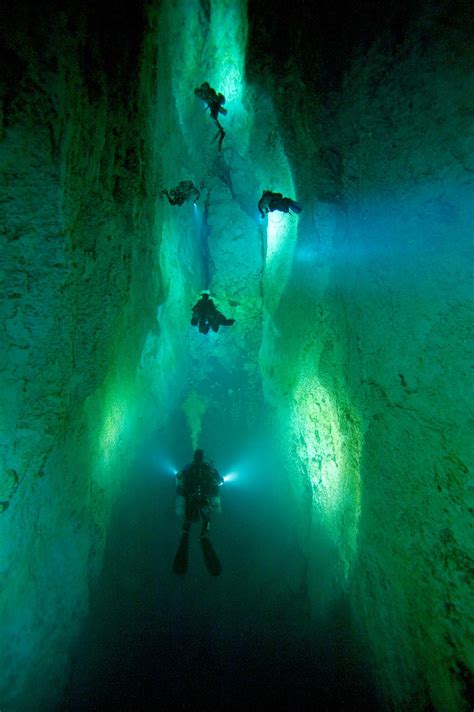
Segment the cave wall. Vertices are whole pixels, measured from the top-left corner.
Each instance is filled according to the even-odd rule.
[[[465,2],[420,5],[394,18],[388,10],[367,33],[362,25],[340,33],[346,52],[331,74],[333,56],[323,41],[319,47],[308,26],[293,35],[281,31],[284,50],[260,61],[259,46],[266,47],[267,30],[259,22],[259,3],[252,3],[254,44],[249,49],[248,77],[273,93],[279,111],[281,134],[293,169],[298,198],[304,203],[289,282],[277,309],[270,310],[271,324],[260,356],[267,396],[280,414],[274,418],[282,432],[290,426],[288,470],[301,501],[300,540],[309,557],[309,578],[315,617],[329,605],[338,585],[347,593],[361,640],[360,655],[372,660],[381,698],[388,709],[467,710],[472,702],[472,611],[468,600],[472,575],[472,410],[469,375],[472,364],[472,239],[474,180],[472,8]],[[325,5],[312,21],[317,38],[332,21]],[[322,581],[320,568],[324,546],[333,559],[333,571]],[[323,69],[310,68],[316,54]],[[310,515],[304,519],[305,503],[312,502]]]
[[[196,3],[192,25],[187,4],[162,4],[160,13],[121,1],[111,16],[89,4],[63,4],[47,9],[20,1],[9,16],[2,37],[5,71],[2,80],[2,255],[3,305],[1,538],[2,704],[8,709],[47,709],[67,675],[67,651],[82,626],[100,563],[110,509],[124,477],[133,443],[194,389],[209,413],[206,437],[211,442],[222,423],[254,425],[260,418],[260,372],[279,447],[286,450],[296,548],[285,574],[290,591],[308,588],[313,620],[323,624],[337,595],[348,597],[361,641],[360,658],[372,660],[381,695],[388,709],[467,710],[472,663],[469,641],[473,615],[468,607],[470,459],[469,430],[472,411],[468,397],[472,199],[472,18],[466,2],[447,2],[434,9],[422,3],[386,3],[390,11],[337,11],[337,3],[322,3],[317,15],[302,2],[293,8],[300,19],[288,33],[284,17],[251,0],[246,72],[244,76],[245,3]],[[203,345],[188,327],[189,308],[203,285],[215,292],[224,311],[235,301],[236,328]],[[188,177],[202,184],[210,254],[208,282],[198,249],[200,232],[194,216],[158,200],[160,190]],[[211,150],[212,129],[198,110],[192,89],[204,79],[225,90],[229,109],[223,155]],[[255,203],[264,188],[279,189],[304,203],[300,219],[261,225]],[[169,45],[156,47],[157,21]],[[218,388],[208,396],[218,373]]]
[[[347,311],[348,322],[357,321],[361,305],[365,315],[354,344],[357,353],[364,344],[360,370],[352,385],[365,412],[363,464],[364,506],[359,535],[358,571],[354,577],[354,607],[365,601],[365,628],[379,659],[394,640],[392,631],[404,622],[386,671],[394,699],[415,707],[430,701],[436,709],[467,709],[472,700],[472,614],[469,603],[469,588],[473,570],[471,541],[472,531],[472,407],[469,396],[472,359],[472,238],[474,182],[472,175],[474,148],[472,85],[474,58],[470,37],[473,27],[472,13],[462,14],[460,5],[451,5],[451,13],[425,14],[424,21],[413,28],[413,36],[395,54],[374,46],[364,62],[366,76],[357,63],[346,79],[356,92],[348,91],[339,115],[342,135],[356,113],[357,144],[350,128],[345,135],[345,163],[342,173],[343,194],[347,195],[347,234],[360,235],[367,249],[363,267],[356,247],[352,269],[356,284],[366,272],[364,303]],[[383,292],[384,310],[375,306]],[[391,522],[388,536],[381,522]],[[376,159],[377,153],[385,155],[382,163]],[[378,602],[375,616],[372,602]]]
[[[156,115],[156,41],[151,29],[154,15],[139,4],[119,1],[112,12],[88,2],[51,4],[19,2],[4,15],[2,26],[1,130],[2,292],[2,405],[0,522],[2,591],[0,597],[1,654],[0,696],[4,710],[49,709],[64,684],[71,645],[83,625],[90,594],[100,568],[110,509],[119,491],[135,441],[166,414],[165,394],[140,355],[150,335],[160,332],[155,308],[165,297],[163,277],[153,258],[162,237],[156,225],[155,198],[157,175],[152,123]]]

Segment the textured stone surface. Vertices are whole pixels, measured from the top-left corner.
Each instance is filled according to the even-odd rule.
[[[281,128],[305,205],[288,287],[273,318],[262,364],[272,402],[286,413],[282,426],[291,421],[294,458],[290,462],[296,489],[303,502],[308,478],[312,483],[313,524],[302,531],[302,545],[315,562],[321,561],[322,530],[334,542],[334,578],[347,590],[365,649],[372,659],[384,703],[391,709],[469,709],[473,626],[470,585],[472,578],[472,333],[473,313],[472,290],[473,159],[472,102],[472,13],[466,3],[446,4],[436,13],[426,8],[419,21],[413,19],[403,43],[397,45],[390,33],[346,67],[340,89],[315,107],[308,92],[300,105],[297,76],[287,74],[288,93],[280,99]],[[314,615],[319,615],[324,596],[315,570],[312,589]],[[316,117],[316,126],[299,129],[301,114]]]
[[[163,297],[159,271],[154,271],[152,256],[156,240],[153,231],[154,184],[153,143],[148,132],[154,74],[152,37],[143,45],[135,23],[145,29],[142,13],[124,5],[118,8],[111,25],[106,14],[74,6],[44,8],[20,1],[4,21],[2,41],[6,69],[2,76],[1,191],[2,373],[1,490],[1,576],[0,625],[2,633],[0,696],[4,710],[48,709],[64,683],[69,647],[82,626],[101,559],[111,504],[126,469],[129,439],[137,436],[134,396],[141,391],[143,378],[137,379],[137,367],[147,331],[155,328],[154,306]],[[139,57],[147,60],[139,82]]]
[[[160,4],[159,18],[136,3],[120,2],[112,15],[88,5],[40,11],[21,1],[5,25],[1,149],[2,404],[0,518],[2,592],[0,596],[0,697],[3,710],[50,709],[66,679],[71,646],[82,627],[101,562],[112,503],[117,499],[133,450],[148,428],[165,423],[178,406],[188,418],[190,448],[200,436],[210,449],[241,448],[234,441],[268,419],[289,487],[284,513],[294,530],[257,580],[257,607],[270,640],[277,619],[282,640],[299,626],[330,637],[338,630],[331,617],[341,598],[350,602],[361,661],[370,660],[384,706],[391,710],[468,711],[472,666],[472,608],[468,594],[472,573],[472,360],[473,90],[472,10],[466,2],[396,4],[387,10],[366,1],[342,11],[337,2],[315,14],[306,2],[296,2],[290,33],[287,18],[254,1],[248,3],[251,21],[248,45],[243,2],[208,2]],[[235,316],[236,325],[205,338],[189,327],[190,311],[202,288],[209,288],[222,310]],[[192,92],[205,79],[227,95],[226,137],[220,154],[212,142],[215,129]],[[263,189],[279,190],[304,203],[300,218],[274,215],[262,222],[255,206]],[[190,178],[202,189],[198,206],[170,207],[159,191]],[[250,561],[261,564],[272,544],[262,534],[263,550],[251,551]],[[224,629],[232,619],[233,598],[229,595],[221,612]],[[241,592],[246,610],[256,605],[255,592],[250,586]],[[238,592],[248,561],[229,577]],[[138,592],[142,582],[124,577],[126,584]]]

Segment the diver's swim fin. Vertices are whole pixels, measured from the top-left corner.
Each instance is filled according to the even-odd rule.
[[[177,550],[173,564],[173,572],[178,575],[183,575],[186,573],[188,565],[188,555],[189,533],[183,533]]]
[[[222,567],[218,557],[210,541],[208,536],[201,536],[201,545],[206,566],[209,573],[213,576],[219,576],[222,571]]]
[[[290,210],[292,210],[297,214],[301,213],[302,209],[302,206],[296,202],[292,200],[289,206]]]

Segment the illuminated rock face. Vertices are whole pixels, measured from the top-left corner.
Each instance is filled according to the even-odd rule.
[[[469,243],[473,214],[472,187],[473,134],[467,118],[465,87],[473,60],[463,3],[449,33],[440,30],[450,8],[434,14],[429,8],[408,18],[374,18],[388,34],[378,39],[375,24],[359,57],[339,60],[337,77],[331,77],[331,57],[321,56],[321,73],[311,63],[316,56],[310,28],[293,34],[299,38],[292,48],[292,33],[265,13],[265,3],[251,3],[253,14],[244,91],[240,50],[247,30],[238,18],[218,23],[222,35],[216,44],[212,29],[193,42],[183,37],[183,26],[196,35],[191,25],[166,17],[175,34],[163,75],[171,78],[193,180],[200,180],[203,164],[211,168],[203,181],[210,197],[208,214],[211,279],[203,286],[243,303],[236,309],[238,328],[216,340],[206,354],[213,357],[206,383],[207,357],[202,362],[202,342],[189,344],[191,355],[196,351],[193,385],[208,391],[216,365],[239,373],[247,391],[239,420],[253,400],[246,377],[261,378],[267,418],[273,421],[277,442],[283,443],[298,514],[295,529],[308,563],[309,592],[314,619],[323,622],[338,590],[348,596],[365,653],[372,660],[381,698],[387,706],[454,710],[467,705],[470,656],[467,631],[473,628],[468,602],[470,435],[467,414],[472,413],[468,393],[470,300]],[[221,159],[205,158],[211,138],[181,87],[190,89],[205,79],[229,96],[226,130]],[[263,189],[279,190],[303,202],[303,213],[297,218],[276,213],[259,223],[254,201]],[[274,31],[290,49],[277,48],[273,59],[259,53],[265,35]],[[211,396],[202,431],[214,408],[225,413],[228,397]],[[171,173],[180,152],[165,167],[174,181],[188,176]],[[324,547],[333,559],[321,569]]]
[[[154,271],[153,204],[153,148],[145,124],[153,110],[143,89],[153,84],[153,62],[142,62],[153,49],[151,39],[141,45],[142,13],[132,8],[117,14],[111,28],[105,10],[88,16],[72,3],[68,12],[19,2],[1,25],[5,68],[2,74],[2,289],[2,340],[0,527],[2,589],[0,603],[0,698],[6,710],[48,709],[63,685],[69,646],[82,627],[89,602],[89,591],[100,567],[111,502],[119,487],[131,451],[130,438],[136,438],[136,398],[141,386],[136,370],[147,332],[154,329],[156,304],[163,298],[160,274]]]
[[[2,466],[0,521],[2,556],[0,699],[6,709],[48,709],[65,682],[65,655],[82,626],[101,560],[111,507],[142,431],[179,407],[189,421],[189,449],[202,441],[215,446],[237,428],[270,421],[293,492],[294,531],[305,574],[283,566],[278,585],[308,594],[313,624],[326,624],[334,598],[348,597],[364,656],[371,660],[386,709],[463,710],[467,705],[473,608],[468,605],[470,446],[469,417],[469,248],[473,218],[472,50],[461,2],[446,31],[444,13],[412,18],[395,43],[363,35],[369,50],[356,61],[343,52],[331,59],[322,16],[316,18],[321,41],[315,43],[305,2],[291,33],[264,4],[250,2],[250,33],[242,1],[160,3],[159,20],[124,2],[109,26],[108,17],[80,12],[18,13],[6,31],[7,67],[2,140],[6,295],[3,303]],[[204,338],[189,326],[191,306],[205,287],[236,325]],[[214,127],[192,90],[206,80],[226,95],[225,137],[220,153],[213,142]],[[278,190],[303,203],[299,218],[273,213],[263,221],[255,207],[263,189]],[[191,178],[202,192],[197,206],[172,207],[160,198],[160,190]],[[354,15],[341,9],[339,35],[347,50],[357,43]]]
[[[468,377],[472,355],[472,254],[474,133],[467,115],[474,107],[465,88],[472,87],[473,51],[469,38],[474,19],[467,3],[425,10],[405,23],[401,39],[386,20],[386,33],[344,66],[340,76],[332,79],[330,97],[311,66],[312,47],[294,43],[299,59],[279,74],[277,62],[272,77],[259,74],[258,53],[253,57],[252,76],[265,87],[283,86],[274,96],[299,199],[304,204],[288,282],[277,309],[271,311],[271,325],[262,351],[261,366],[268,396],[282,414],[282,431],[290,425],[289,464],[295,489],[303,500],[311,481],[312,516],[301,534],[308,546],[315,616],[331,597],[331,583],[338,580],[350,599],[355,622],[372,659],[383,702],[390,708],[469,710],[473,661],[470,641],[474,623],[468,594],[472,572],[472,388]],[[317,561],[321,540],[310,532],[323,532],[335,543],[334,570],[326,584],[310,561]],[[325,33],[323,18],[315,18],[314,32]],[[300,77],[317,91],[301,94]]]

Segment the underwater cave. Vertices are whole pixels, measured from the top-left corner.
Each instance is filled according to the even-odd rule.
[[[54,3],[18,0],[2,13],[0,90],[2,341],[0,525],[0,709],[4,712],[46,712],[243,709],[269,704],[286,710],[366,710],[376,712],[471,712],[474,703],[473,522],[474,8],[470,0],[297,1],[284,8],[264,0],[119,0],[113,5],[64,0]],[[172,567],[184,521],[175,513],[176,475],[189,461],[200,447],[222,476],[221,510],[211,514],[210,538],[222,565],[221,575],[209,575],[199,542],[199,524],[190,527],[187,573],[177,576]],[[206,292],[229,323],[207,333],[191,324],[193,306]],[[264,190],[295,200],[302,211],[258,210]],[[218,120],[196,91],[205,82],[221,96]],[[177,202],[166,198],[184,180],[197,189]]]

